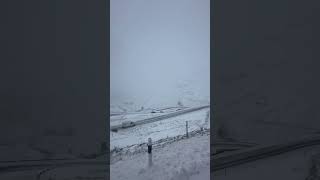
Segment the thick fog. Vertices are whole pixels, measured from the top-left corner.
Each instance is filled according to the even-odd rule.
[[[118,105],[127,102],[132,102],[138,106],[158,107],[171,106],[176,105],[178,101],[182,101],[186,105],[191,106],[199,104],[209,103],[210,91],[210,13],[209,0],[111,0],[110,33],[111,42],[110,47],[111,54],[110,59],[110,89],[111,105]]]

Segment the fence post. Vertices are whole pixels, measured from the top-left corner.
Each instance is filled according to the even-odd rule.
[[[186,121],[186,136],[188,139],[188,121]]]

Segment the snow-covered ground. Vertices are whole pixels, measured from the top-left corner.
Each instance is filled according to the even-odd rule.
[[[128,179],[135,180],[160,180],[164,180],[210,179],[210,131],[209,108],[205,108],[200,110],[158,121],[150,123],[139,125],[125,129],[120,129],[116,132],[110,131],[111,164],[110,169],[111,179],[116,180]],[[177,110],[171,108],[161,113],[128,113],[117,119],[113,118],[113,123],[118,123],[124,119],[134,121],[165,114]],[[150,156],[146,151],[146,141],[150,136],[153,141],[153,152]],[[188,121],[188,126],[189,138],[185,138],[186,130],[186,121]]]
[[[191,180],[196,179],[209,180],[210,174],[210,134],[207,133],[203,135],[198,134],[198,135],[171,143],[161,148],[155,148],[153,151],[152,156],[145,152],[127,156],[120,160],[110,165],[110,174],[111,180],[165,180]]]
[[[209,110],[208,108],[201,110],[189,113],[174,117],[151,123],[144,124],[125,129],[121,129],[117,132],[110,131],[110,147],[112,151],[115,147],[120,148],[131,146],[137,144],[145,143],[150,136],[154,142],[155,141],[169,137],[172,137],[185,134],[186,132],[186,121],[188,121],[188,132],[199,130],[202,126],[205,130],[210,128],[210,121],[206,118]]]

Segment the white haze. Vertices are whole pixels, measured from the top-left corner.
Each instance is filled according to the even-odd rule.
[[[110,35],[111,39],[110,74],[110,89],[111,105],[119,105],[125,102],[133,102],[138,106],[158,107],[175,106],[180,99],[185,105],[192,106],[200,103],[209,102],[210,92],[210,0],[111,0]],[[190,98],[197,101],[199,102],[190,101]]]

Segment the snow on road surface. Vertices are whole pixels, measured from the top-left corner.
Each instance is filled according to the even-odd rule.
[[[170,107],[172,108],[157,109],[147,110],[149,109],[139,112],[135,112],[121,113],[116,115],[110,116],[110,126],[119,125],[123,122],[126,121],[133,121],[133,122],[145,119],[163,115],[167,114],[181,110],[186,109],[186,107],[179,107],[181,108],[175,107]]]
[[[110,174],[111,180],[128,180],[126,179],[135,180],[189,180],[198,179],[209,180],[210,174],[210,133],[203,135],[198,135],[187,139],[183,139],[174,143],[169,144],[161,148],[154,149],[151,156],[147,153],[140,153],[133,156],[130,155],[117,162],[110,165]]]
[[[207,112],[210,110],[207,108],[197,111],[193,112],[162,120],[150,123],[139,125],[125,129],[121,129],[116,132],[110,131],[110,146],[111,150],[116,147],[121,148],[132,145],[137,144],[145,143],[150,136],[154,142],[155,141],[169,137],[172,137],[185,134],[186,132],[186,121],[188,121],[188,127],[189,125],[188,131],[190,132],[196,130],[200,130],[201,127],[208,129],[210,128],[210,121],[206,120]]]

